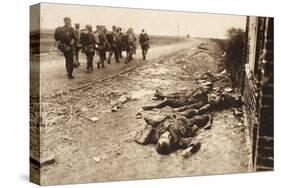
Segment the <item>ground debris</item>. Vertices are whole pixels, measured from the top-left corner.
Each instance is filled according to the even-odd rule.
[[[90,120],[94,122],[98,121],[100,118],[96,117],[91,117]]]
[[[103,159],[100,157],[93,157],[93,160],[97,162],[99,162]]]
[[[111,110],[113,112],[117,112],[119,108],[120,108],[128,101],[129,101],[130,98],[126,95],[122,95],[117,101],[113,103]]]
[[[205,43],[201,43],[197,48],[203,50],[207,50],[209,49],[205,46],[206,44]]]
[[[234,116],[239,117],[243,116],[243,112],[242,109],[235,108],[233,111]]]

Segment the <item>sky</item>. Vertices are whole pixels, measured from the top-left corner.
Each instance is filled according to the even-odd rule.
[[[226,38],[226,30],[232,27],[245,29],[246,16],[225,15],[219,14],[196,13],[188,12],[165,11],[155,10],[136,9],[93,6],[73,5],[43,3],[41,6],[41,29],[53,29],[63,24],[63,18],[67,16],[72,18],[73,23],[80,23],[82,29],[86,24],[90,24],[94,27],[97,25],[104,25],[110,30],[112,25],[116,25],[126,29],[132,27],[136,33],[140,32],[142,28],[146,30],[147,33],[152,35],[185,36],[188,34],[193,37]],[[31,30],[33,30],[35,24],[31,21]]]

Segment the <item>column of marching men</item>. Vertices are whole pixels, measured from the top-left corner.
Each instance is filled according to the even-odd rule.
[[[105,61],[110,65],[113,54],[116,63],[120,63],[120,59],[123,57],[121,52],[126,51],[126,56],[124,61],[127,65],[133,59],[133,55],[136,54],[137,42],[139,42],[142,50],[142,56],[144,61],[146,58],[147,52],[150,47],[149,44],[149,37],[143,28],[138,39],[132,28],[129,28],[126,32],[122,32],[122,28],[120,27],[112,26],[112,30],[108,31],[106,27],[102,25],[97,25],[95,31],[90,24],[86,25],[84,29],[80,29],[80,23],[75,23],[73,28],[71,22],[71,18],[65,16],[64,20],[64,25],[56,28],[54,36],[56,41],[58,42],[58,48],[63,54],[65,58],[65,62],[67,74],[68,79],[73,79],[73,69],[80,66],[79,57],[79,53],[84,53],[86,57],[86,68],[85,72],[89,73],[93,71],[93,65],[94,57],[96,54],[99,58],[97,62],[97,69],[105,68]]]

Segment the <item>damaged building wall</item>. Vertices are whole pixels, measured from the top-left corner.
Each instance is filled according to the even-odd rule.
[[[246,119],[248,123],[249,132],[252,148],[252,154],[253,168],[258,171],[265,170],[273,170],[273,18],[255,17],[247,17],[247,24],[246,28],[247,34],[246,38],[247,42],[246,55],[245,59],[246,61],[243,87],[243,98],[245,105]]]

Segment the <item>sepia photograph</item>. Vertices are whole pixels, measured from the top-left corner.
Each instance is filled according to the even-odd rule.
[[[160,10],[49,3],[41,3],[30,6],[30,166],[30,182],[42,185],[54,185],[114,181],[226,174],[235,173],[248,173],[274,170],[274,128],[273,124],[274,62],[274,18],[270,17]]]

